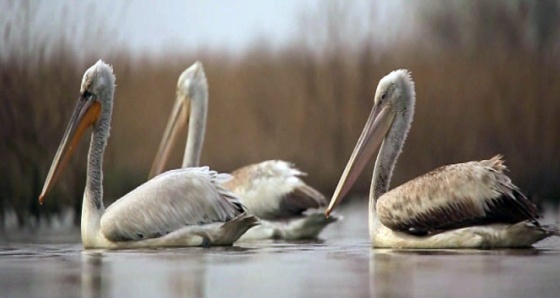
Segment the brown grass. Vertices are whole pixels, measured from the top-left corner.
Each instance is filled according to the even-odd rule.
[[[246,164],[274,158],[291,160],[309,174],[308,181],[328,194],[332,191],[355,143],[371,107],[373,94],[378,80],[392,69],[403,67],[411,69],[416,82],[418,101],[415,121],[403,155],[395,174],[395,185],[443,164],[490,157],[499,153],[504,154],[516,182],[529,193],[543,197],[555,197],[559,191],[554,182],[560,170],[560,163],[554,159],[560,139],[560,135],[555,128],[560,124],[555,114],[560,110],[560,103],[555,99],[560,89],[552,80],[560,74],[558,67],[542,64],[529,54],[489,53],[477,56],[476,60],[449,54],[435,57],[404,54],[392,59],[387,53],[380,63],[367,58],[380,54],[364,52],[358,57],[340,56],[338,60],[317,60],[308,52],[288,51],[272,57],[262,53],[254,53],[238,61],[203,59],[210,84],[210,107],[208,129],[202,162],[222,171],[229,171]],[[173,101],[176,78],[194,59],[185,59],[182,63],[152,65],[148,70],[131,67],[130,77],[120,80],[115,116],[112,152],[121,159],[112,161],[115,167],[130,169],[135,173],[147,173]],[[356,192],[365,193],[369,185],[368,174],[355,187]],[[182,147],[175,151],[172,168],[180,164]]]
[[[389,51],[377,51],[367,42],[356,51],[337,50],[323,55],[295,46],[276,53],[257,47],[242,57],[234,57],[218,52],[171,54],[159,59],[131,59],[124,53],[110,55],[106,60],[114,64],[117,86],[111,134],[105,160],[105,195],[107,204],[145,181],[174,99],[176,81],[181,71],[197,60],[203,61],[210,88],[209,120],[202,162],[218,170],[228,172],[247,164],[269,159],[284,159],[293,162],[309,175],[305,180],[328,195],[332,192],[370,111],[374,92],[379,79],[393,69],[406,67],[412,71],[417,91],[417,107],[415,119],[392,183],[396,185],[444,164],[487,158],[499,153],[505,155],[512,179],[529,195],[543,199],[558,199],[560,191],[557,181],[560,173],[560,161],[556,156],[560,149],[560,99],[560,85],[555,82],[560,76],[559,62],[541,58],[529,50],[506,50],[502,47],[490,48],[476,53],[442,49],[436,56],[411,44],[402,44]],[[62,45],[60,53],[30,67],[22,60],[2,60],[0,67],[0,136],[3,141],[0,145],[0,208],[15,208],[25,214],[38,212],[36,200],[74,104],[83,72],[97,57],[88,58],[84,64]],[[87,140],[83,140],[78,153],[41,210],[55,210],[62,205],[80,207],[85,177],[85,152]],[[365,194],[369,187],[371,166],[354,187],[354,193]],[[183,147],[174,151],[171,168],[179,166]]]

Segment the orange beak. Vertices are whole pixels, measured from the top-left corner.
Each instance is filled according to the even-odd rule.
[[[46,179],[42,192],[39,197],[39,203],[42,204],[44,199],[51,187],[58,178],[77,145],[83,134],[88,128],[96,123],[99,118],[101,110],[101,103],[95,99],[95,96],[85,94],[81,96],[66,130],[55,156]]]
[[[366,164],[380,147],[391,126],[394,117],[394,113],[391,105],[374,106],[350,158],[339,181],[325,214],[328,217],[332,211],[342,200],[351,188],[363,170]]]

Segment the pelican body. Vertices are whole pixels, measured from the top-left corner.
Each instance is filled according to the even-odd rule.
[[[80,91],[80,98],[49,171],[43,190],[39,198],[41,203],[58,177],[84,132],[91,126],[92,134],[88,156],[87,177],[82,206],[81,229],[82,242],[85,248],[107,248],[111,249],[128,248],[227,245],[231,245],[246,231],[257,224],[257,218],[245,214],[241,204],[236,196],[221,186],[230,176],[226,174],[220,174],[207,168],[191,168],[166,172],[150,180],[124,196],[105,209],[103,202],[103,173],[102,166],[104,151],[108,140],[113,103],[115,80],[112,68],[100,60],[85,72]]]
[[[301,239],[316,238],[325,226],[337,220],[337,215],[327,218],[320,212],[304,214],[308,209],[319,208],[325,206],[327,202],[326,198],[318,191],[304,183],[300,177],[306,174],[297,169],[290,163],[278,160],[272,160],[246,166],[231,173],[233,178],[222,185],[239,196],[242,202],[249,212],[261,219],[260,226],[250,230],[242,239],[267,239],[271,238],[290,239]],[[176,100],[151,170],[150,178],[162,171],[168,159],[172,147],[176,141],[180,127],[188,126],[188,133],[183,160],[182,168],[198,166],[204,139],[207,114],[208,98],[208,85],[201,62],[196,62],[181,74],[178,81]]]
[[[530,247],[536,242],[552,235],[558,235],[558,228],[540,225],[537,220],[538,216],[536,205],[527,199],[504,172],[506,168],[500,156],[496,156],[488,160],[468,162],[441,167],[431,172],[390,190],[389,186],[393,170],[400,154],[413,119],[415,100],[414,84],[408,70],[396,70],[381,79],[376,91],[373,108],[356,146],[340,179],[326,212],[327,216],[347,193],[369,160],[378,149],[369,196],[369,232],[373,247],[390,248],[512,248]]]

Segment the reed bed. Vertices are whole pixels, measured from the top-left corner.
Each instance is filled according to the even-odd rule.
[[[512,178],[525,192],[536,200],[558,200],[560,192],[560,160],[556,157],[560,149],[560,102],[559,65],[555,59],[539,56],[538,52],[493,46],[476,52],[445,48],[434,51],[405,42],[388,49],[377,49],[365,41],[361,46],[347,51],[342,46],[321,54],[297,45],[274,51],[257,46],[241,57],[221,52],[201,50],[195,53],[172,53],[162,57],[130,58],[126,52],[117,51],[104,55],[105,60],[114,65],[117,85],[111,134],[104,164],[106,204],[111,202],[145,181],[174,100],[177,77],[184,69],[197,60],[203,61],[210,88],[209,120],[201,163],[220,171],[228,172],[247,164],[269,159],[282,159],[291,161],[308,174],[307,181],[328,195],[333,191],[372,106],[375,89],[380,78],[395,68],[406,68],[411,71],[416,84],[417,100],[415,119],[404,150],[394,174],[393,186],[445,164],[489,158],[496,154],[504,155]],[[38,209],[37,198],[77,97],[82,74],[98,57],[91,55],[85,58],[74,55],[68,44],[62,44],[54,53],[31,64],[22,59],[1,59],[0,64],[0,161],[0,210],[15,209],[21,217],[59,211],[63,205],[80,209],[84,182],[87,140],[83,140],[78,151],[44,206]],[[371,165],[353,188],[353,194],[366,195],[371,177]],[[184,138],[172,155],[170,168],[179,167]]]

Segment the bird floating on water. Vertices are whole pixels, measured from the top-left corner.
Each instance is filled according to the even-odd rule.
[[[558,227],[539,225],[536,205],[526,198],[504,173],[506,168],[500,155],[487,160],[475,161],[444,166],[408,182],[389,191],[390,180],[398,157],[402,149],[413,118],[415,102],[415,89],[410,73],[406,70],[395,70],[380,80],[376,91],[373,108],[334,193],[326,212],[327,216],[345,196],[371,157],[379,149],[374,169],[369,198],[369,230],[372,246],[383,248],[516,248],[527,247],[551,235],[559,235]]]
[[[253,216],[245,214],[242,205],[234,194],[221,186],[228,178],[229,174],[220,174],[205,167],[181,169],[166,172],[148,181],[116,201],[105,210],[103,203],[103,157],[109,134],[115,84],[115,78],[111,67],[100,60],[85,72],[82,82],[79,100],[52,164],[39,199],[41,203],[58,177],[84,132],[91,127],[92,135],[88,156],[87,175],[82,207],[81,228],[82,241],[85,248],[107,248],[111,249],[132,248],[231,245],[249,229],[257,224],[258,220]]]
[[[288,162],[277,160],[271,160],[246,166],[231,173],[234,178],[222,184],[228,189],[237,194],[250,213],[256,216],[261,220],[259,226],[252,229],[242,236],[241,240],[274,238],[294,240],[316,238],[321,231],[329,224],[339,219],[337,216],[325,217],[323,213],[318,211],[303,215],[308,210],[322,207],[327,204],[327,200],[321,193],[304,183],[300,178],[304,174]],[[181,128],[188,125],[188,135],[185,147],[182,168],[198,166],[204,139],[208,105],[208,86],[202,63],[196,62],[182,73],[178,79],[175,103],[150,172],[150,178],[162,171]]]

